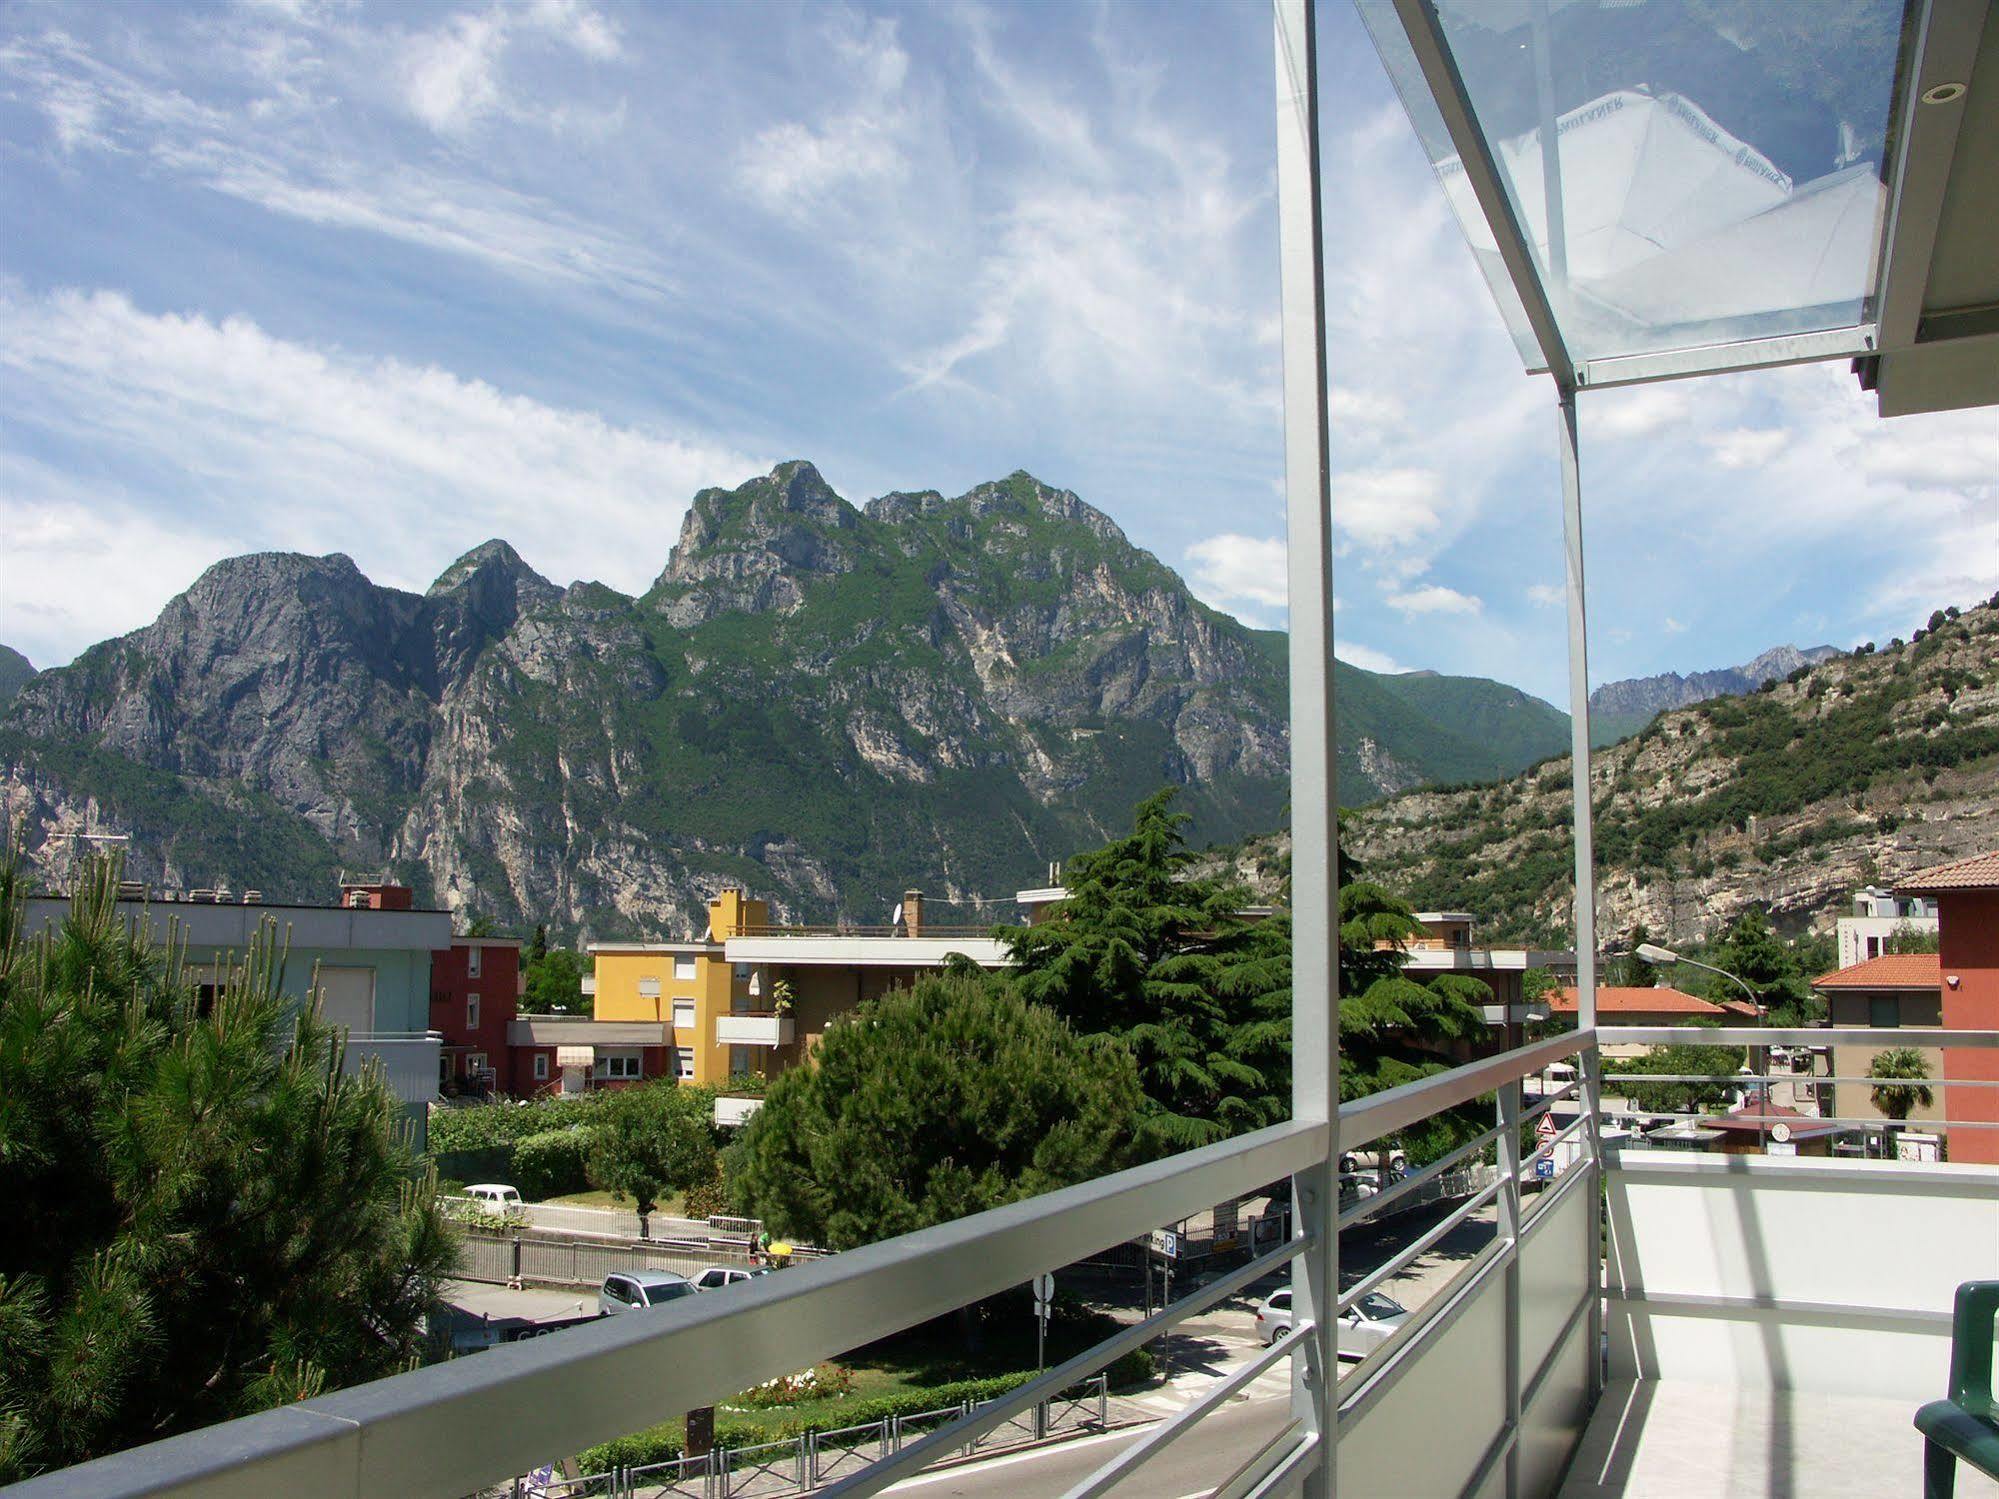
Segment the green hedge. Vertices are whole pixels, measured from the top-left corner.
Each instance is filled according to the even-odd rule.
[[[513,1180],[527,1200],[536,1200],[589,1190],[587,1166],[595,1139],[596,1129],[580,1125],[531,1135],[517,1141],[513,1148]]]
[[[748,1422],[728,1419],[718,1412],[715,1440],[718,1447],[739,1447],[792,1439],[810,1430],[822,1433],[955,1406],[965,1401],[982,1402],[997,1398],[1036,1377],[1032,1370],[956,1381],[898,1395],[844,1402],[809,1417]],[[685,1448],[683,1423],[674,1421],[585,1450],[577,1457],[579,1472],[586,1475],[606,1472],[615,1466],[637,1466],[679,1457]],[[1151,1381],[1157,1366],[1151,1351],[1141,1348],[1121,1356],[1106,1368],[1111,1389],[1120,1390]]]
[[[429,1121],[428,1147],[432,1155],[510,1145],[535,1134],[592,1123],[607,1094],[594,1093],[567,1097],[552,1097],[525,1103],[497,1103],[464,1108],[434,1110]]]

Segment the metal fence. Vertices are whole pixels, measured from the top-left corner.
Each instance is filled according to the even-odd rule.
[[[545,1490],[551,1499],[572,1499],[600,1495],[610,1499],[771,1499],[815,1490],[854,1474],[901,1451],[905,1446],[995,1403],[967,1401],[931,1410],[892,1416],[883,1420],[739,1448],[720,1448],[702,1457],[683,1457],[560,1481]],[[1100,1375],[1060,1392],[1030,1410],[1012,1414],[992,1428],[975,1434],[951,1455],[969,1456],[1109,1427],[1108,1378]],[[540,1492],[517,1486],[521,1498]]]

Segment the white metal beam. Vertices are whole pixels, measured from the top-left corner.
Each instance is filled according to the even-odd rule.
[[[1527,234],[1519,219],[1497,163],[1452,56],[1433,0],[1393,0],[1393,6],[1467,178],[1496,241],[1497,251],[1514,286],[1548,371],[1564,390],[1577,385],[1577,371],[1561,332]]]
[[[1338,1026],[1336,718],[1333,669],[1333,582],[1323,236],[1317,91],[1315,0],[1274,0],[1275,91],[1286,473],[1293,868],[1292,1039],[1294,1119],[1325,1122],[1330,1132],[1327,1155],[1293,1178],[1294,1230],[1315,1242],[1293,1265],[1294,1317],[1314,1346],[1293,1365],[1293,1413],[1323,1455],[1334,1451],[1337,1407],[1329,1392],[1337,1362],[1332,1302],[1337,1293]],[[1302,1480],[1302,1499],[1330,1499],[1336,1480],[1330,1458],[1314,1464]]]

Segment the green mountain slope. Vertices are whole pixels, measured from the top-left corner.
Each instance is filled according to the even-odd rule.
[[[1947,617],[1907,646],[1829,658],[1744,696],[1718,698],[1662,714],[1635,737],[1594,755],[1600,929],[1609,945],[1639,922],[1670,941],[1707,935],[1752,903],[1767,906],[1786,924],[1827,923],[1860,884],[1892,881],[1914,869],[1999,846],[1999,601]],[[1491,937],[1565,942],[1572,923],[1571,769],[1566,756],[1491,786],[1401,795],[1354,813],[1345,825],[1350,848],[1371,874],[1423,906],[1473,910]]]
[[[422,596],[375,586],[347,558],[263,554],[216,564],[150,626],[34,678],[0,718],[0,775],[47,866],[72,826],[131,830],[135,873],[188,885],[254,886],[275,897],[324,898],[335,868],[399,873],[435,900],[514,923],[545,921],[602,935],[687,930],[718,885],[747,883],[789,918],[878,920],[911,883],[940,900],[1000,902],[1047,863],[1122,826],[1132,804],[1164,782],[1180,785],[1197,840],[1228,840],[1279,821],[1288,789],[1284,637],[1249,630],[1195,600],[1176,575],[1076,496],[1019,473],[956,497],[902,492],[853,507],[808,464],[789,463],[740,487],[697,494],[659,579],[637,599],[590,582],[557,589],[497,540],[466,554]],[[1417,784],[1503,775],[1560,744],[1559,714],[1507,687],[1462,679],[1385,678],[1341,666],[1349,730],[1341,746],[1342,795],[1356,801]],[[986,922],[1008,906],[965,904],[960,919]]]

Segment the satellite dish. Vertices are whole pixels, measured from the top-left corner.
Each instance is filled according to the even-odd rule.
[[[898,902],[894,908],[890,923],[891,927],[899,927],[904,921],[904,908],[902,903]]]
[[[1778,1121],[1771,1126],[1770,1133],[1772,1140],[1778,1143],[1786,1143],[1792,1138],[1792,1129],[1786,1122]]]

